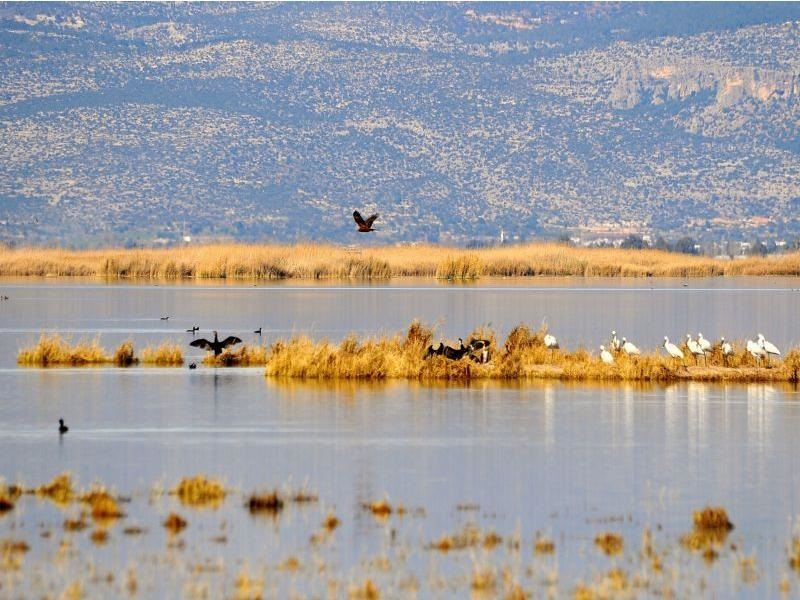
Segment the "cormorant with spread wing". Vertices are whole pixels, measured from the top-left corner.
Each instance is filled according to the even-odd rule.
[[[223,350],[230,346],[241,343],[241,339],[235,336],[229,336],[220,342],[217,331],[214,331],[214,338],[213,342],[202,338],[195,340],[190,343],[190,346],[201,348],[209,351],[213,351],[215,356],[221,354]]]
[[[371,227],[375,221],[379,216],[379,213],[372,214],[366,221],[357,210],[353,212],[353,217],[356,223],[358,228],[358,232],[366,232],[377,231]]]

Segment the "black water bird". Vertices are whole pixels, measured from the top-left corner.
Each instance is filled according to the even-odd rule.
[[[166,321],[170,319],[170,316],[163,316],[159,319]]]
[[[191,370],[192,370],[197,368],[197,364],[193,362],[189,364],[188,368]]]
[[[423,360],[427,359],[435,355],[439,356],[443,354],[445,346],[443,342],[440,342],[437,348],[432,345],[429,345],[423,358]]]
[[[457,349],[449,346],[445,346],[443,353],[446,358],[453,360],[459,360],[472,351],[472,347],[470,345],[464,346],[462,338],[459,338],[460,347]]]
[[[366,232],[377,231],[371,227],[375,220],[379,217],[378,213],[373,214],[365,220],[357,210],[353,212],[353,217],[356,223],[358,228],[358,232]]]
[[[481,364],[485,364],[489,359],[489,346],[491,345],[491,341],[486,339],[480,339],[472,338],[467,345],[474,351],[481,351],[476,355],[471,355],[472,359]]]
[[[188,332],[193,333],[193,334],[199,330],[199,326],[194,326],[191,328],[186,330],[186,332]]]
[[[257,328],[259,329],[254,330],[254,332],[252,333],[259,335],[259,336],[262,335],[262,327]]]
[[[62,435],[66,433],[69,429],[64,423],[64,421],[62,417],[60,420],[59,418],[59,433]]]
[[[217,356],[222,353],[222,351],[228,347],[242,342],[242,340],[235,336],[229,336],[223,340],[219,341],[217,331],[214,331],[214,341],[209,341],[203,338],[198,339],[191,342],[190,346],[201,348],[209,351],[213,351],[215,356]]]

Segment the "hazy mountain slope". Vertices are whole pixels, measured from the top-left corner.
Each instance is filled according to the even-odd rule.
[[[349,214],[354,206],[380,209],[383,240],[473,238],[505,231],[525,236],[546,229],[629,222],[670,231],[704,227],[706,219],[739,220],[751,216],[769,217],[777,227],[795,228],[800,199],[800,4],[524,4],[243,4],[7,4],[0,11],[0,239],[19,241],[65,240],[69,243],[119,242],[178,236],[185,226],[195,234],[290,240],[300,238],[354,239]]]

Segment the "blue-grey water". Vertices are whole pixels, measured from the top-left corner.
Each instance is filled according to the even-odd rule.
[[[579,580],[589,584],[616,565],[635,575],[643,569],[636,561],[645,527],[668,553],[667,568],[637,595],[658,595],[668,587],[679,596],[774,596],[785,577],[795,592],[800,582],[790,571],[787,554],[800,508],[800,396],[790,385],[619,385],[544,383],[431,386],[411,382],[319,383],[267,379],[261,369],[112,368],[56,369],[17,368],[14,356],[43,331],[59,331],[75,339],[96,337],[109,349],[128,337],[140,346],[172,338],[186,345],[187,360],[201,359],[184,330],[194,324],[254,341],[253,328],[263,326],[263,342],[297,332],[335,339],[349,332],[376,333],[403,330],[414,317],[438,324],[445,339],[466,335],[477,325],[491,323],[501,337],[517,322],[546,323],[565,345],[597,347],[613,328],[644,348],[656,347],[665,334],[675,337],[700,331],[708,338],[742,339],[760,332],[783,348],[798,344],[800,296],[795,279],[732,279],[632,280],[494,280],[467,287],[394,283],[382,285],[213,284],[159,285],[4,280],[0,292],[11,298],[0,303],[0,476],[34,487],[67,470],[82,488],[97,480],[131,498],[105,546],[94,546],[86,532],[63,533],[60,522],[78,512],[24,496],[0,521],[0,538],[24,538],[31,547],[20,569],[9,569],[0,596],[58,595],[74,579],[90,598],[126,592],[127,571],[133,568],[143,597],[230,596],[240,572],[264,579],[266,597],[347,595],[348,586],[372,578],[387,597],[466,596],[474,566],[495,568],[500,582],[503,568],[536,596],[569,594]],[[678,538],[691,529],[692,511],[707,504],[723,505],[736,526],[713,565],[679,547]],[[172,488],[181,477],[197,473],[219,477],[233,491],[218,510],[190,510],[157,490]],[[306,486],[319,494],[319,504],[289,507],[276,519],[252,518],[242,504],[252,490]],[[520,549],[470,550],[439,554],[424,546],[470,522],[521,542]],[[409,514],[378,523],[361,505],[385,497],[408,508]],[[622,557],[605,557],[592,545],[594,535],[607,530],[622,533],[626,547]],[[167,537],[159,522],[173,509],[189,520],[182,547]],[[343,523],[322,545],[308,542],[330,509]],[[542,532],[557,543],[554,557],[533,556],[534,532]],[[757,577],[745,577],[741,561],[754,556]],[[145,526],[146,534],[126,537],[121,530],[132,523]],[[72,429],[61,439],[56,432],[57,419],[63,416]],[[291,555],[300,561],[297,572],[278,568]],[[381,556],[393,567],[379,568]],[[74,551],[60,547],[66,538]]]

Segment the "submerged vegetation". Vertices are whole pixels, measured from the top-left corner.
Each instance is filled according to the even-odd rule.
[[[387,597],[428,596],[430,591],[447,589],[452,595],[461,590],[483,597],[526,598],[542,596],[587,598],[625,598],[654,595],[685,597],[716,593],[732,574],[738,585],[751,586],[762,577],[754,556],[743,555],[737,547],[750,544],[746,539],[727,540],[733,526],[724,507],[716,506],[694,511],[690,534],[643,525],[640,545],[633,536],[640,525],[624,524],[625,534],[593,527],[593,520],[574,515],[584,529],[583,535],[559,536],[558,549],[552,538],[520,528],[496,532],[493,514],[478,511],[452,533],[432,538],[424,507],[410,512],[406,522],[402,506],[383,499],[362,503],[363,510],[377,517],[367,523],[356,513],[342,523],[323,500],[320,505],[304,500],[311,494],[268,491],[249,493],[225,489],[217,478],[200,475],[181,478],[164,499],[161,483],[152,488],[150,495],[133,490],[124,497],[112,494],[98,481],[85,490],[77,487],[66,472],[35,488],[4,484],[3,488],[17,504],[48,498],[57,506],[34,519],[0,519],[7,529],[0,541],[0,573],[18,573],[27,598],[38,584],[52,585],[50,573],[60,581],[71,570],[90,573],[88,578],[67,584],[87,587],[86,596],[119,596],[119,590],[136,591],[137,572],[142,581],[162,576],[165,586],[175,584],[174,573],[186,573],[188,587],[215,573],[248,598],[263,595],[263,581],[252,578],[270,572],[272,585],[278,592],[301,576],[355,598],[379,598],[383,589]],[[282,549],[270,553],[264,563],[262,546],[240,545],[251,536],[241,525],[229,524],[232,511],[240,511],[257,529],[265,515],[288,540],[289,554]],[[356,532],[360,536],[378,535],[384,541],[374,554],[353,567],[341,564],[341,544]],[[800,539],[791,536],[780,569],[764,572],[782,592],[791,590],[790,571],[800,569]],[[238,561],[207,554],[205,538],[247,553]],[[432,552],[443,567],[430,579],[420,573]],[[574,559],[580,570],[558,572],[558,562]],[[96,568],[103,547],[111,548],[103,560],[110,574]],[[54,570],[47,545],[59,555],[59,568]],[[199,513],[209,505],[229,512]],[[309,537],[308,526],[318,518],[322,522]],[[124,501],[137,522],[119,508]],[[136,551],[144,543],[147,550],[137,558]],[[383,535],[391,518],[391,534]],[[33,559],[24,555],[34,547]],[[573,521],[562,526],[571,530]]]
[[[531,244],[470,249],[430,245],[368,247],[357,249],[325,244],[261,245],[232,244],[226,245],[189,246],[165,249],[111,249],[76,251],[39,248],[0,249],[0,276],[83,276],[177,280],[182,279],[222,279],[351,278],[436,277],[444,279],[468,280],[486,276],[530,276],[647,277],[653,276],[682,277],[753,275],[800,275],[800,253],[796,252],[778,256],[762,257],[755,256],[733,261],[654,250],[638,250],[607,248],[577,248],[554,243]]]

